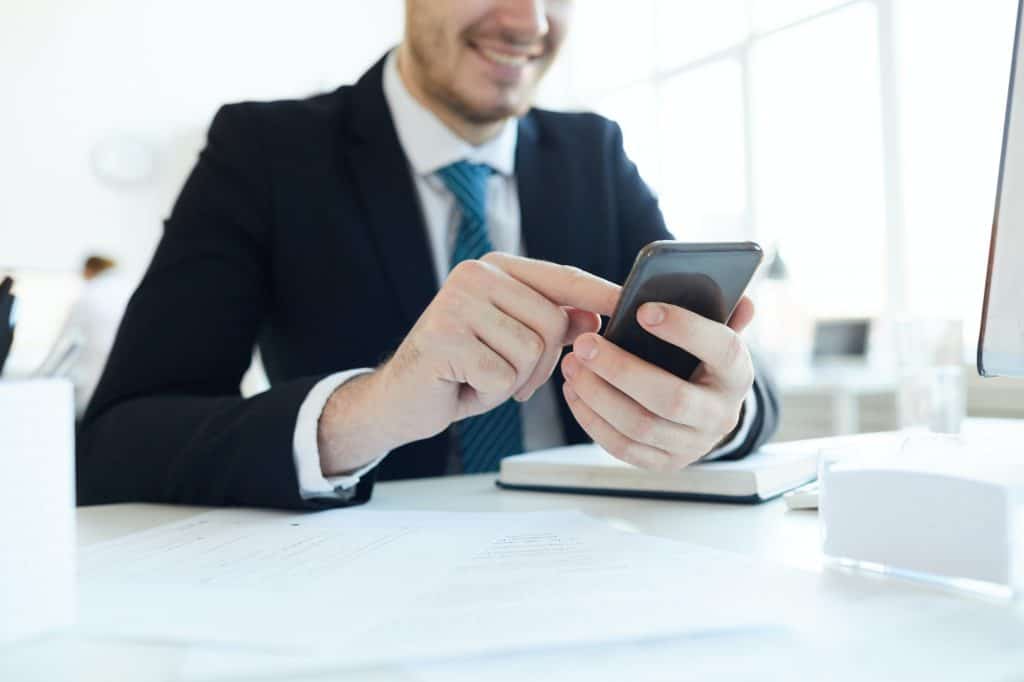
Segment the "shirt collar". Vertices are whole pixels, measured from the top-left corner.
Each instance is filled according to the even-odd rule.
[[[407,89],[399,73],[397,63],[397,50],[393,50],[388,56],[384,67],[383,84],[384,95],[391,113],[399,140],[415,174],[422,176],[427,176],[450,164],[464,160],[488,165],[502,175],[510,176],[514,175],[514,162],[518,128],[514,119],[507,120],[498,135],[481,145],[475,147],[457,136],[431,112],[417,101]]]

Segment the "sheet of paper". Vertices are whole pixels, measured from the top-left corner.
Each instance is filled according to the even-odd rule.
[[[656,638],[538,651],[521,652],[497,656],[478,656],[457,660],[402,666],[402,671],[410,682],[519,682],[523,680],[557,680],[561,682],[597,682],[629,680],[642,680],[646,682],[677,682],[685,680],[788,682],[807,678],[807,670],[815,670],[814,653],[807,650],[806,642],[788,631],[775,628],[754,628],[719,633],[714,636],[697,636]]]
[[[481,514],[376,512],[361,510],[342,510],[311,515],[225,510],[212,512],[89,547],[82,552],[79,569],[81,625],[88,632],[148,639],[211,642],[287,651],[322,650],[336,652],[341,643],[401,609],[419,593],[442,580],[454,565],[494,539],[496,533],[511,533],[546,519],[586,519],[579,514]]]
[[[467,657],[419,662],[379,664],[353,669],[351,664],[337,658],[308,656],[284,656],[199,647],[194,647],[187,655],[177,677],[184,682],[217,682],[287,677],[307,680],[338,679],[339,672],[349,679],[398,679],[420,682],[455,682],[549,680],[589,682],[631,680],[677,682],[681,679],[750,680],[792,680],[801,678],[806,671],[809,653],[806,641],[787,628],[768,626],[684,635],[558,646],[496,654],[492,652]]]
[[[708,635],[779,624],[779,600],[786,591],[751,563],[728,554],[689,545],[620,532],[578,513],[491,514],[411,513],[343,510],[314,516],[244,512],[215,512],[86,549],[82,563],[84,625],[93,632],[251,647],[251,653],[287,653],[317,668],[360,666],[397,661],[420,661],[652,637]]]
[[[406,609],[357,638],[359,651],[370,652],[379,646],[381,658],[395,639],[403,642],[406,655],[427,659],[439,649],[447,655],[468,655],[480,650],[500,651],[671,634],[705,633],[773,622],[777,618],[771,611],[752,608],[749,599],[738,601],[737,596],[755,597],[742,586],[749,582],[749,566],[720,553],[668,541],[611,531],[602,526],[578,524],[573,527],[539,527],[500,537],[456,566],[445,582],[418,596]]]

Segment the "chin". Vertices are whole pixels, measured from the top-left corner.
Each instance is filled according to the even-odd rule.
[[[463,114],[466,119],[477,124],[483,124],[496,123],[510,118],[522,116],[529,109],[529,105],[514,106],[504,105],[496,105],[487,107],[477,106],[463,110]]]
[[[472,122],[481,124],[498,122],[509,118],[522,116],[532,107],[532,94],[518,93],[501,93],[495,96],[487,98],[473,97],[468,96],[458,97],[455,103],[461,115]]]

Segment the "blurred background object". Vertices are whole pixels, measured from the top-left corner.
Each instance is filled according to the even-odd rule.
[[[965,369],[963,365],[963,325],[960,320],[916,318],[899,321],[896,326],[897,368],[899,379],[899,404],[900,426],[905,429],[928,430],[941,433],[959,433],[966,410],[966,392]]]
[[[784,398],[783,437],[809,436],[898,422],[896,323],[910,317],[960,321],[962,365],[974,357],[1016,11],[1014,0],[964,4],[887,0],[630,0],[576,0],[577,19],[565,51],[542,87],[539,104],[556,109],[592,109],[620,121],[628,151],[660,198],[671,229],[686,240],[755,240],[772,248],[777,259],[752,293],[759,310],[751,338],[778,365]],[[222,102],[304,96],[352,82],[402,36],[403,0],[312,0],[296,5],[265,0],[68,2],[41,0],[5,3],[0,10],[0,79],[7,87],[6,105],[0,112],[0,182],[8,190],[0,207],[0,271],[18,275],[21,322],[8,372],[31,373],[51,351],[84,284],[78,274],[82,253],[101,253],[118,262],[117,274],[128,290],[139,280],[159,237],[162,222],[196,157],[213,114]],[[833,320],[870,320],[865,363],[859,370],[814,366],[815,328],[824,333]],[[1024,413],[1024,389],[998,381],[981,383],[966,371],[968,413],[1007,416]],[[251,386],[264,386],[256,366]]]
[[[838,320],[820,319],[815,322],[812,355],[814,362],[819,365],[830,364],[862,364],[867,361],[868,351],[868,341],[871,329],[871,319],[848,319]]]
[[[74,385],[76,417],[81,417],[97,385],[114,342],[118,327],[136,282],[119,271],[115,261],[108,257],[94,254],[87,257],[82,266],[82,284],[78,298],[72,305],[66,320],[47,359],[38,371],[47,376],[69,377]]]

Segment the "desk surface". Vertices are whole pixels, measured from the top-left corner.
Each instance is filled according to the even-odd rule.
[[[481,512],[519,512],[564,509],[579,510],[594,517],[607,520],[619,528],[656,536],[696,543],[773,561],[794,567],[815,570],[820,568],[822,559],[816,513],[788,511],[781,499],[759,505],[732,505],[499,490],[495,485],[494,476],[485,474],[381,483],[376,486],[370,505],[373,509]],[[204,512],[206,508],[140,504],[123,504],[78,509],[78,535],[79,547]]]
[[[823,570],[816,513],[788,511],[780,500],[757,506],[747,506],[507,491],[495,488],[492,475],[479,475],[378,484],[370,505],[378,509],[470,511],[527,511],[575,508],[623,529],[705,545],[804,570],[823,598],[859,605],[855,620],[837,638],[859,651],[889,652],[884,669],[894,675],[891,679],[927,679],[1024,680],[1024,608],[1018,603],[990,603],[975,597],[954,595],[893,580],[842,575],[833,570]],[[8,648],[0,657],[0,679],[156,680],[177,679],[188,653],[184,646],[83,640],[68,635],[45,638]],[[129,504],[78,509],[78,538],[81,547],[198,513],[204,509],[155,505]],[[400,670],[369,671],[359,679],[412,679]],[[876,666],[863,679],[878,679]],[[874,633],[875,624],[885,626]]]

